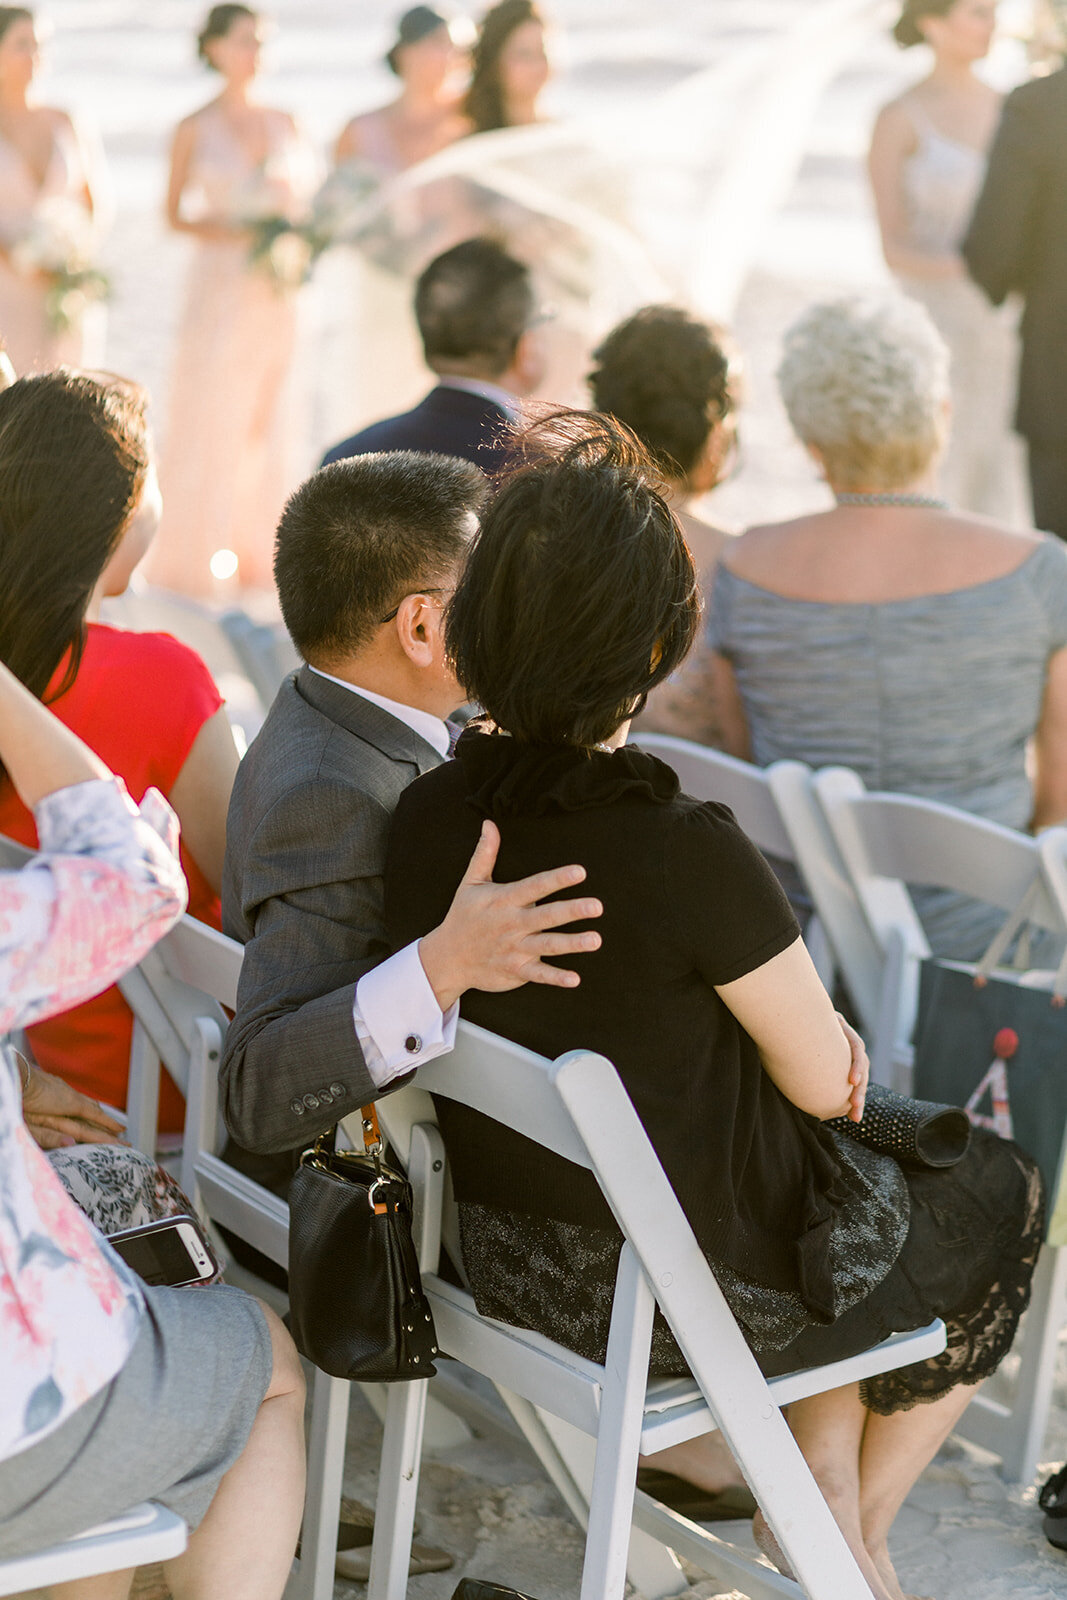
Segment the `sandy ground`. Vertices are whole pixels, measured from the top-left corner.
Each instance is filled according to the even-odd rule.
[[[826,492],[791,439],[774,392],[773,375],[782,330],[805,302],[830,290],[884,282],[862,173],[862,152],[873,109],[914,71],[874,32],[829,87],[803,136],[806,153],[783,204],[763,231],[733,319],[749,373],[743,469],[708,507],[715,519],[738,527],[827,503]],[[158,396],[163,390],[180,280],[181,247],[166,239],[156,220],[166,126],[203,98],[204,87],[187,61],[187,35],[200,9],[185,0],[153,0],[152,7],[118,0],[56,0],[53,93],[89,107],[103,127],[121,206],[108,252],[120,292],[110,313],[109,363],[144,379]],[[426,1455],[419,1504],[422,1542],[442,1546],[457,1557],[453,1572],[411,1579],[410,1600],[448,1600],[461,1574],[497,1579],[542,1600],[577,1600],[583,1542],[569,1514],[491,1393],[484,1413],[466,1443]],[[943,1600],[1046,1600],[1067,1595],[1067,1558],[1046,1545],[1034,1507],[1035,1485],[1005,1486],[992,1460],[952,1441],[923,1476],[899,1519],[892,1546],[905,1587]],[[561,111],[618,110],[627,97],[679,81],[693,67],[787,24],[809,0],[656,0],[559,0],[554,9],[567,28],[570,71],[558,90]],[[292,43],[295,62],[277,81],[286,103],[304,103],[315,131],[324,138],[348,113],[381,97],[387,83],[376,63],[391,9],[377,0],[283,0],[272,7]],[[373,1413],[357,1392],[353,1395],[345,1491],[373,1504],[380,1431]],[[1067,1367],[1063,1360],[1043,1458],[1050,1468],[1067,1455]],[[721,1592],[694,1572],[690,1600],[707,1600]],[[335,1600],[352,1600],[363,1588],[338,1581]]]

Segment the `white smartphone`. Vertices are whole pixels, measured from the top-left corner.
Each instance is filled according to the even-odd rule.
[[[220,1274],[220,1265],[198,1221],[192,1215],[180,1215],[109,1236],[108,1242],[140,1278],[150,1286],[180,1286],[211,1281]]]

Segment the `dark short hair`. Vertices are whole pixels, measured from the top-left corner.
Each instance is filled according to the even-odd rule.
[[[438,362],[475,362],[493,376],[506,370],[534,311],[534,292],[528,268],[493,239],[481,237],[466,240],[433,259],[418,279],[415,296],[415,313],[427,363],[432,369]]]
[[[227,36],[237,21],[245,18],[258,21],[261,14],[250,6],[238,3],[226,3],[213,6],[197,35],[197,51],[199,60],[213,68],[208,46],[216,40]]]
[[[95,588],[142,497],[151,457],[146,392],[130,381],[59,369],[17,380],[0,394],[0,660],[38,697],[42,697],[65,654],[71,652],[56,697],[74,682],[84,647],[84,620]]]
[[[643,308],[611,331],[593,355],[596,366],[588,378],[595,407],[625,423],[639,438],[662,471],[673,477],[688,475],[698,460],[713,426],[731,411],[736,400],[731,388],[730,348],[724,331],[673,306],[652,306]]]
[[[596,746],[636,710],[649,690],[675,670],[690,649],[699,622],[700,602],[692,559],[652,462],[632,433],[609,416],[565,411],[533,425],[518,439],[525,459],[506,480],[486,512],[446,619],[446,647],[465,690],[499,726],[524,743]]]
[[[919,25],[926,16],[946,16],[954,7],[958,0],[905,0],[900,17],[894,27],[893,34],[898,44],[903,48],[909,48],[924,42],[924,35]]]
[[[288,500],[275,537],[274,573],[284,620],[298,650],[307,660],[346,654],[368,642],[382,619],[410,592],[450,577],[468,545],[468,515],[479,510],[488,488],[481,470],[458,458],[410,452],[388,452],[340,460],[315,472]]]
[[[448,30],[449,22],[445,15],[429,5],[419,4],[404,13],[398,21],[396,40],[385,56],[386,63],[394,75],[400,76],[400,52],[408,45],[417,43],[442,29]]]

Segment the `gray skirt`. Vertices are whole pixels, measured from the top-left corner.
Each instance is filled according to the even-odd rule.
[[[272,1363],[270,1331],[259,1304],[237,1288],[218,1286],[200,1290],[145,1288],[146,1313],[129,1359],[115,1379],[44,1440],[0,1463],[0,1555],[13,1558],[48,1547],[145,1501],[155,1500],[172,1509],[193,1529],[203,1520],[221,1479],[242,1453],[270,1380]]]

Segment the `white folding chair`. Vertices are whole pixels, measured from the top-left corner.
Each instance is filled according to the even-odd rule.
[[[895,794],[867,792],[854,771],[830,767],[811,776],[812,786],[870,927],[883,953],[883,984],[880,1017],[872,1045],[872,1073],[878,1080],[909,1089],[920,962],[931,953],[906,885],[927,885],[954,890],[1011,913],[1033,887],[1028,917],[1037,926],[1064,936],[1067,924],[1067,829],[1058,826],[1032,837],[931,800]],[[1040,1454],[1051,1404],[1059,1330],[1067,1317],[1067,1251],[1045,1245],[1035,1274],[1031,1305],[1018,1344],[1019,1374],[1010,1406],[981,1391],[959,1425],[958,1432],[1001,1456],[1005,1477],[1029,1482]]]
[[[68,1540],[27,1556],[0,1560],[0,1596],[18,1595],[77,1580],[170,1560],[185,1550],[189,1534],[184,1520],[158,1504],[146,1503]]]
[[[919,964],[931,951],[908,890],[908,884],[948,889],[1001,909],[1006,915],[1016,910],[1033,884],[1037,890],[1028,914],[1034,926],[1067,936],[1067,900],[1062,863],[1067,857],[1067,829],[1054,828],[1036,838],[933,800],[899,794],[867,791],[857,774],[846,768],[830,767],[811,775],[811,785],[883,961],[878,1023],[871,1041],[872,1061],[880,1079],[907,1091],[910,1086],[911,1043],[917,1001]]]
[[[405,1158],[416,1196],[416,1240],[441,1350],[595,1439],[595,1469],[590,1497],[581,1600],[622,1600],[633,1525],[754,1599],[805,1594],[812,1600],[870,1600],[866,1585],[779,1409],[788,1402],[933,1355],[945,1346],[943,1324],[900,1335],[853,1359],[768,1382],[764,1379],[720,1291],[613,1066],[601,1056],[576,1050],[552,1062],[463,1022],[453,1052],[421,1069],[415,1093],[425,1108],[429,1090],[477,1109],[594,1173],[624,1236],[612,1309],[607,1359],[603,1366],[584,1360],[544,1337],[479,1316],[470,1295],[444,1281],[435,1271],[443,1227],[447,1223],[445,1150],[434,1120],[413,1123]],[[800,1588],[729,1543],[635,1492],[638,1453],[651,1453],[719,1426],[798,1577]],[[401,1600],[406,1591],[407,1564],[418,1479],[420,1426],[426,1384],[398,1385],[389,1396],[368,1600]],[[694,1376],[651,1382],[647,1378],[654,1311],[658,1301]]]
[[[702,801],[713,800],[729,805],[745,833],[763,854],[795,866],[802,879],[804,875],[783,811],[783,801],[791,806],[793,797],[776,790],[776,768],[763,769],[709,747],[665,734],[637,734],[632,743],[665,761],[677,775],[684,792]],[[816,908],[805,930],[805,943],[826,988],[833,992],[836,960]],[[811,804],[802,790],[800,803]]]

